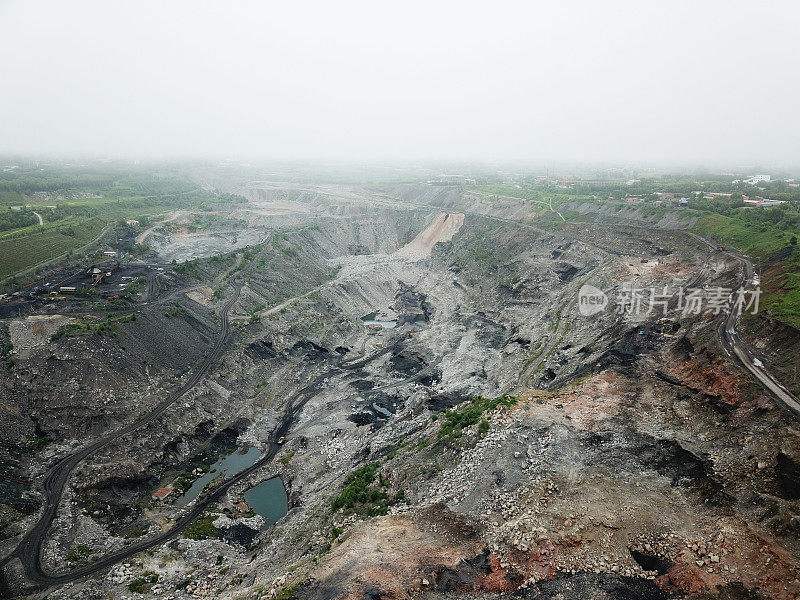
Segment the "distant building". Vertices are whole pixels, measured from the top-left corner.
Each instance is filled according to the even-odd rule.
[[[126,221],[126,225],[131,226],[139,226],[139,221],[134,219],[129,219],[127,220]]]
[[[756,174],[758,175],[753,175],[743,181],[743,182],[751,185],[755,185],[761,182],[768,182],[771,180],[771,176],[767,174]]]
[[[760,197],[752,199],[748,197],[744,196],[742,201],[748,204],[754,206],[762,207],[769,206],[775,206],[783,203],[786,201],[761,198]]]
[[[96,267],[91,269],[91,277],[93,283],[98,283],[102,282],[102,281],[105,276],[105,271]]]
[[[117,255],[116,251],[104,251],[103,254],[105,256],[114,257],[118,256]]]
[[[596,186],[615,186],[627,183],[621,180],[596,180],[583,179],[574,182],[579,185]]]
[[[111,261],[107,261],[98,265],[93,265],[86,271],[91,277],[92,283],[95,284],[102,282],[104,278],[111,276],[118,263]]]
[[[153,499],[157,500],[162,501],[168,497],[172,493],[173,489],[170,485],[165,487],[161,488],[156,491],[152,494]]]
[[[439,178],[439,183],[454,184],[461,184],[465,182],[465,178],[463,175],[447,174],[442,174]]]

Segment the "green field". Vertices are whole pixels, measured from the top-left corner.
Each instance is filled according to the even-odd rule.
[[[85,245],[100,234],[106,223],[96,217],[64,223],[57,227],[51,227],[19,236],[0,238],[0,280],[8,277],[17,272],[63,254],[68,251]]]
[[[134,219],[140,222],[142,230],[151,218],[178,209],[193,209],[203,213],[231,203],[245,202],[244,198],[215,192],[202,187],[190,176],[186,165],[137,165],[130,163],[95,163],[78,166],[60,162],[20,164],[14,171],[0,173],[0,280],[85,245],[97,237],[106,226],[125,226],[124,221]],[[42,216],[44,223],[40,226],[35,212]]]
[[[796,230],[791,229],[785,230],[773,226],[750,223],[745,221],[738,217],[729,217],[719,214],[704,214],[692,229],[697,233],[731,246],[752,257],[761,260],[789,245],[793,235],[800,235],[800,229]]]

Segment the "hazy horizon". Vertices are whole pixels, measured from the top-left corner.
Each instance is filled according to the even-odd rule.
[[[795,105],[800,93],[800,58],[793,47],[800,7],[792,2],[747,3],[714,1],[653,6],[635,2],[572,2],[532,6],[526,4],[408,3],[393,8],[370,3],[266,5],[249,1],[223,5],[209,2],[31,2],[0,0],[0,78],[5,84],[0,100],[0,154],[18,155],[366,162],[394,161],[540,163],[607,163],[732,165],[798,165],[794,145],[800,134]]]

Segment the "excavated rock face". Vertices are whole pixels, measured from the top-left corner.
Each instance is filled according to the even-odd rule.
[[[566,600],[578,600],[590,598],[594,600],[667,600],[670,596],[654,583],[650,581],[616,575],[582,573],[574,575],[560,575],[551,580],[539,582],[530,588],[515,594],[515,597],[522,598],[526,600],[542,600],[556,598],[562,598]]]
[[[789,500],[800,500],[800,461],[792,457],[782,451],[776,456],[775,474],[778,484],[778,490],[783,498]]]

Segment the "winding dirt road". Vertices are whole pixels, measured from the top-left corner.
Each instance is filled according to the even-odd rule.
[[[125,558],[170,538],[187,526],[203,511],[204,505],[197,507],[179,519],[173,528],[157,537],[149,539],[97,560],[90,565],[62,574],[49,574],[44,570],[41,559],[42,548],[49,530],[55,518],[65,487],[72,472],[79,463],[100,449],[123,436],[135,431],[159,417],[173,404],[200,383],[221,355],[230,331],[229,312],[238,299],[243,285],[235,281],[233,294],[225,304],[222,311],[222,326],[216,343],[199,368],[184,384],[150,411],[129,424],[64,457],[51,467],[41,485],[45,496],[43,509],[38,521],[30,531],[26,533],[14,551],[0,561],[0,568],[15,557],[19,558],[28,579],[33,583],[45,586],[65,583],[101,570]]]
[[[62,459],[51,468],[44,481],[43,486],[46,498],[43,512],[38,522],[23,538],[15,551],[0,561],[0,568],[14,558],[19,558],[28,580],[39,588],[65,584],[99,572],[136,554],[163,543],[177,536],[208,508],[221,499],[231,487],[272,461],[282,447],[277,441],[286,435],[307,402],[319,393],[327,379],[343,370],[358,369],[393,349],[397,342],[390,344],[376,352],[328,369],[319,375],[309,384],[291,396],[285,406],[279,425],[270,433],[265,453],[252,465],[208,489],[191,505],[189,510],[176,519],[172,527],[156,536],[131,545],[125,548],[94,560],[91,564],[63,573],[48,573],[42,565],[41,552],[47,533],[55,518],[58,506],[71,471],[84,459],[117,437],[131,432],[161,415],[168,407],[198,384],[221,354],[229,331],[228,314],[240,295],[241,284],[235,284],[235,294],[226,303],[222,312],[223,326],[213,350],[190,380],[149,413],[127,426],[114,432]],[[419,375],[408,379],[405,383],[416,379]]]
[[[798,418],[800,418],[800,402],[773,376],[766,369],[760,359],[755,356],[753,351],[746,342],[741,339],[736,329],[740,316],[737,310],[732,310],[721,323],[717,331],[718,340],[727,354],[744,368],[769,391],[778,404]],[[726,254],[740,261],[742,268],[742,277],[740,281],[740,287],[746,289],[749,283],[753,281],[754,269],[752,262],[747,258],[730,251],[725,251]],[[711,244],[707,240],[701,239],[705,242]]]

